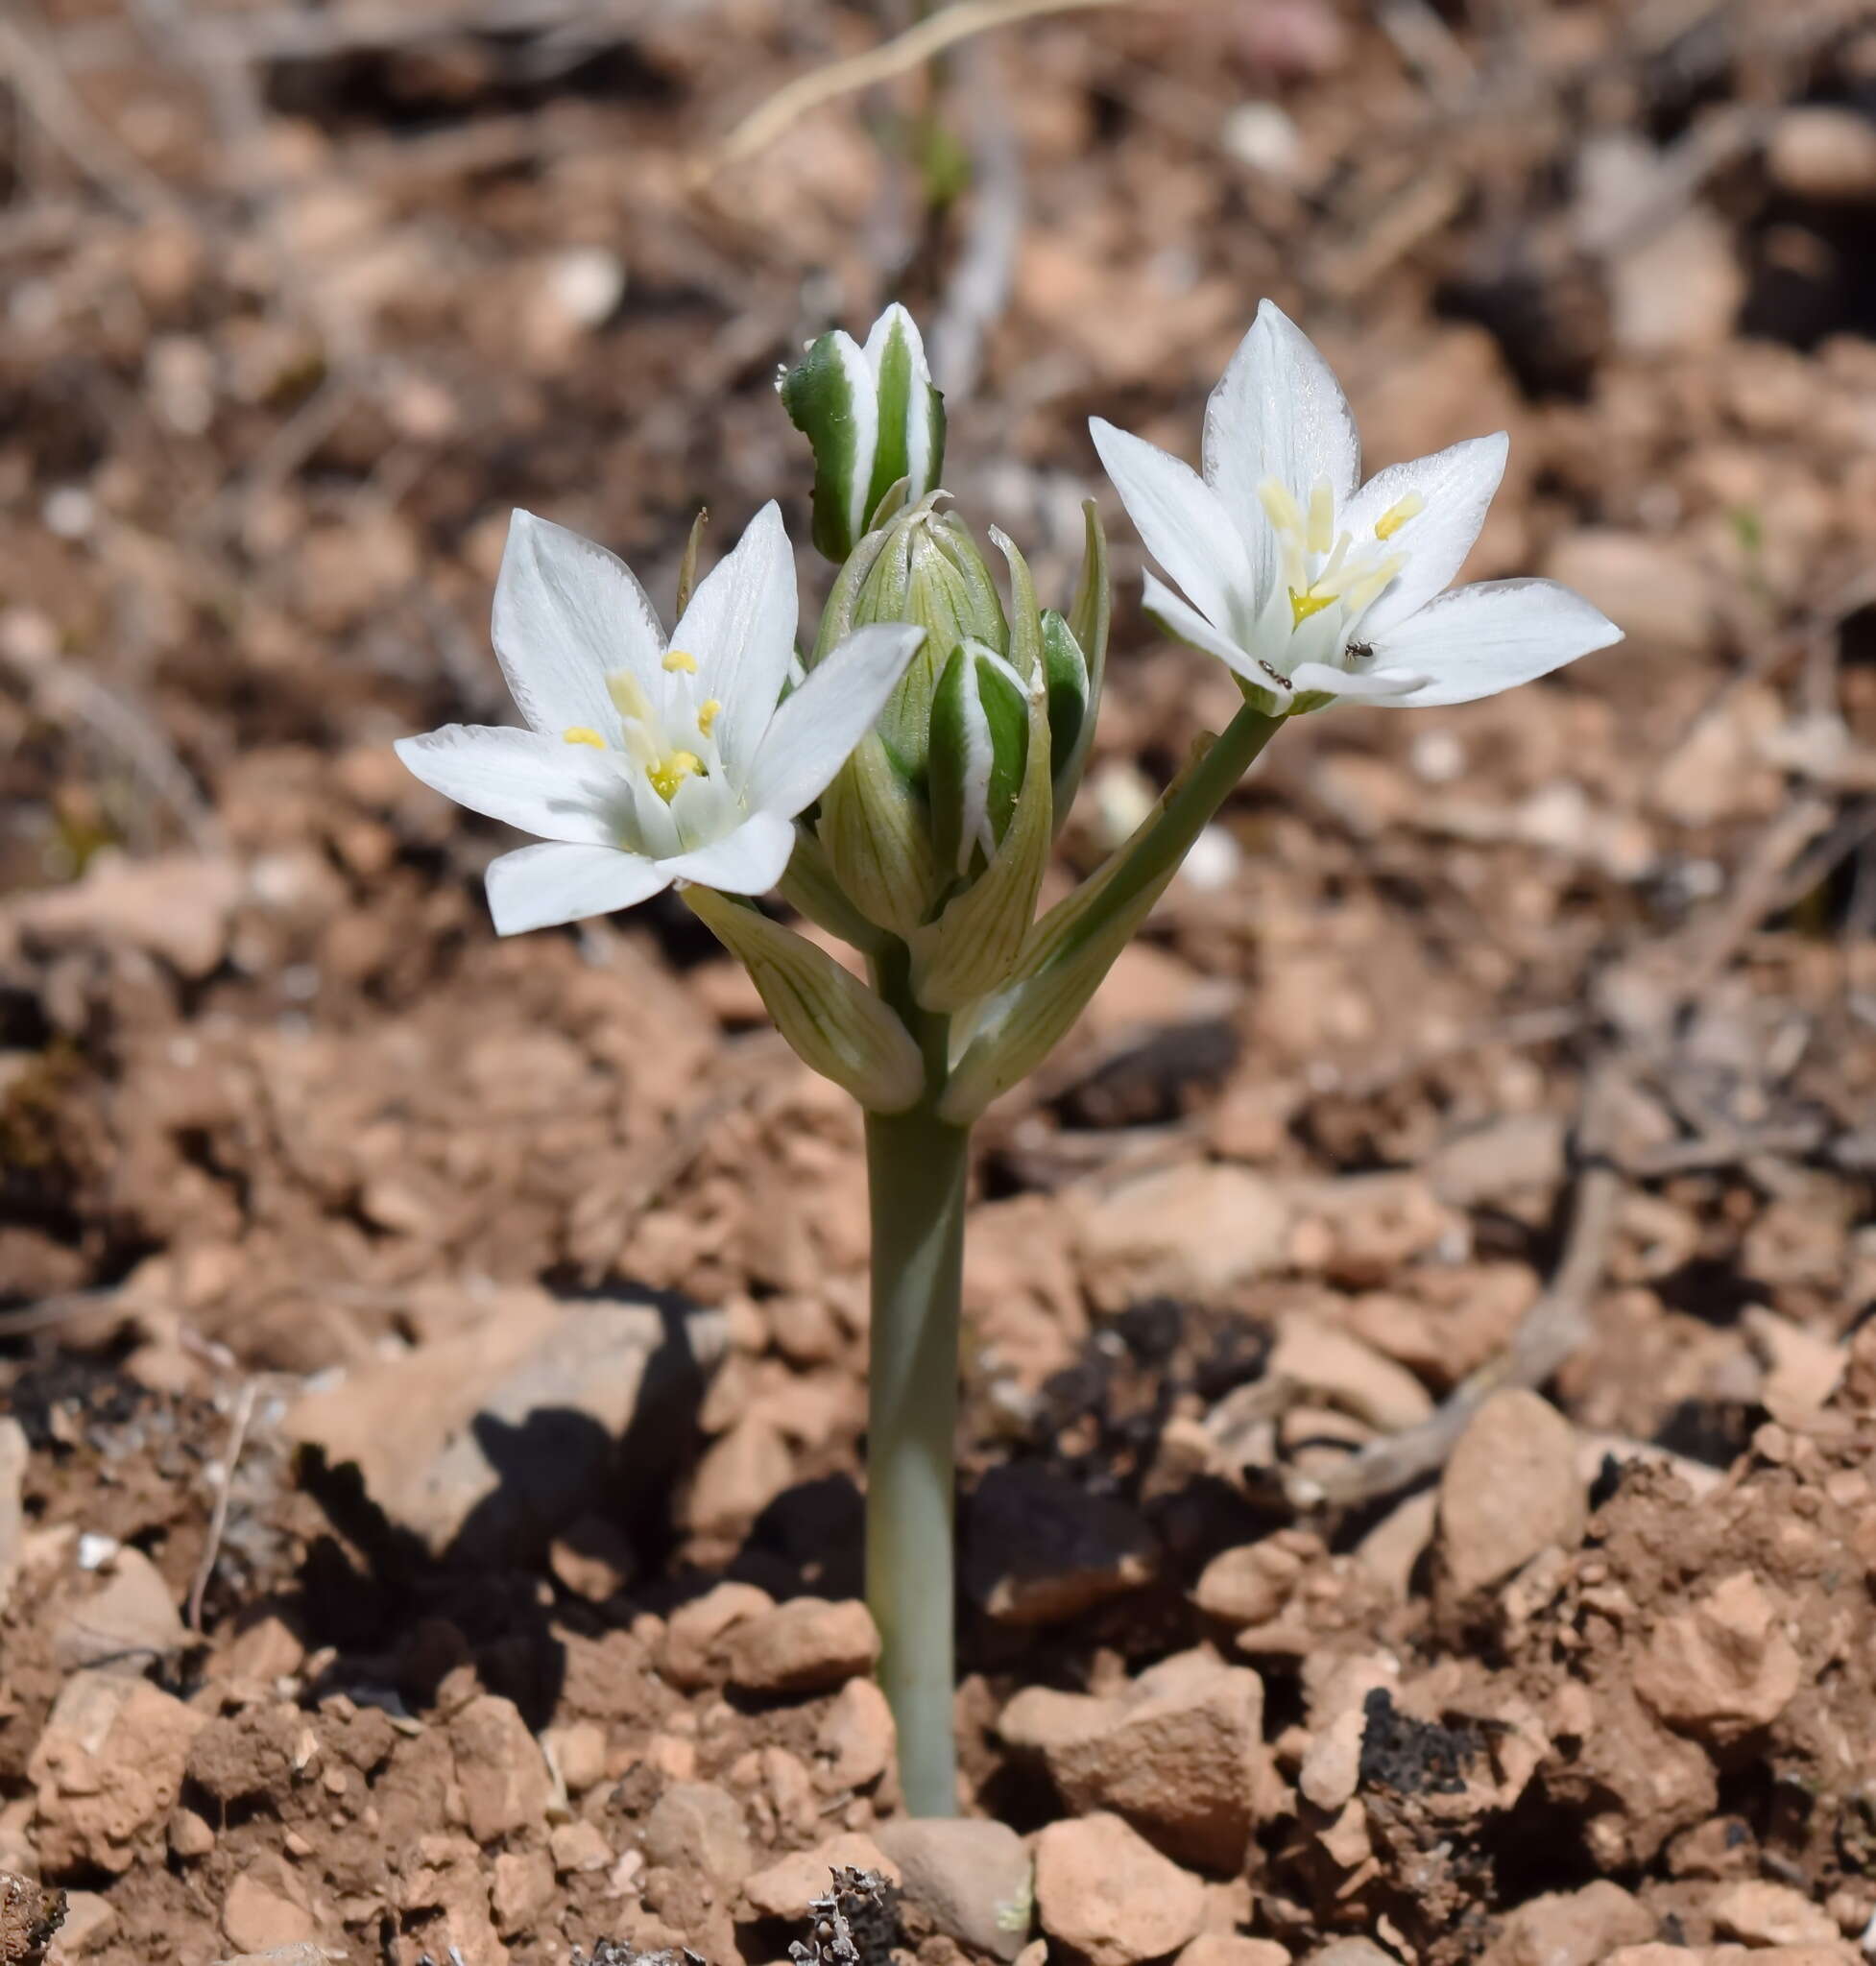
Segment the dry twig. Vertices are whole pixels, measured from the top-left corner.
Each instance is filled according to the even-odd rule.
[[[1346,1509],[1394,1493],[1442,1467],[1473,1416],[1491,1396],[1503,1388],[1540,1386],[1579,1348],[1588,1335],[1588,1304],[1601,1279],[1623,1191],[1622,1176],[1605,1157],[1610,1095],[1616,1067],[1607,1065],[1592,1078],[1585,1093],[1575,1139],[1580,1165],[1574,1211],[1562,1257],[1549,1287],[1525,1315],[1508,1348],[1469,1376],[1426,1422],[1371,1444],[1332,1474],[1308,1477],[1291,1471],[1286,1476],[1287,1498],[1299,1509]]]
[[[90,113],[71,87],[58,61],[13,18],[0,11],[0,73],[12,75],[21,106],[82,174],[138,219],[171,218],[182,213],[182,204],[171,188]]]
[[[953,4],[930,14],[911,28],[866,53],[814,69],[783,85],[741,120],[695,171],[700,182],[759,152],[806,114],[827,103],[910,73],[945,50],[978,35],[1058,12],[1126,4],[1126,0],[953,0]]]
[[[244,1382],[237,1401],[216,1487],[215,1498],[203,1555],[191,1585],[186,1613],[188,1630],[201,1633],[204,1601],[226,1530],[235,1474],[252,1422],[261,1379],[252,1377]]]
[[[968,228],[929,335],[932,369],[937,383],[954,404],[965,399],[975,386],[984,336],[1008,303],[1023,219],[1024,193],[1022,154],[997,67],[986,47],[973,48],[967,92],[974,106],[971,129],[973,167],[972,203]]]

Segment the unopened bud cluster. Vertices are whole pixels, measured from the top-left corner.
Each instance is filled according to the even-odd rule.
[[[972,530],[942,491],[944,416],[911,317],[892,308],[860,348],[842,334],[824,335],[780,384],[784,405],[814,449],[816,538],[840,563],[808,667],[858,630],[896,622],[924,630],[923,639],[877,723],[828,789],[811,827],[832,881],[869,925],[904,946],[911,995],[920,1011],[950,1015],[971,1010],[1011,980],[1030,931],[1049,846],[1081,780],[1095,713],[1109,618],[1104,540],[1091,502],[1084,573],[1071,615],[1040,604],[1028,564],[1015,543],[993,528],[989,537],[1003,568],[1000,586]]]
[[[1546,581],[1514,580],[1453,587],[1504,468],[1504,437],[1476,438],[1363,479],[1353,416],[1319,351],[1267,301],[1207,405],[1202,471],[1097,419],[1090,434],[1153,561],[1142,599],[1170,635],[1223,660],[1239,683],[1245,707],[1210,750],[1206,741],[1127,844],[1040,922],[1036,912],[1048,851],[1084,773],[1101,690],[1111,612],[1105,541],[1091,500],[1081,578],[1067,611],[1042,605],[1022,551],[992,528],[993,563],[942,488],[947,419],[911,316],[890,306],[861,342],[828,332],[777,380],[783,406],[814,453],[813,539],[837,568],[816,635],[802,656],[794,557],[777,505],[764,506],[733,550],[699,579],[693,531],[671,634],[624,563],[559,526],[517,513],[495,596],[495,646],[527,729],[447,727],[399,746],[412,770],[455,800],[539,837],[490,867],[490,902],[503,933],[603,915],[673,888],[749,969],[779,1027],[801,1056],[878,1114],[918,1109],[958,1127],[1037,1065],[1073,1021],[1207,822],[1282,720],[1348,699],[1433,707],[1496,693],[1618,639],[1619,631],[1582,599]],[[808,918],[865,954],[868,982],[754,904],[776,887]]]

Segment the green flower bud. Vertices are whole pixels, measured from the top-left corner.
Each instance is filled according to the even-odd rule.
[[[899,515],[879,535],[863,539],[854,556],[869,555],[869,563],[853,594],[851,626],[888,621],[910,622],[926,628],[926,639],[899,684],[877,727],[883,741],[916,783],[926,779],[933,700],[952,650],[972,641],[1001,657],[1010,638],[998,591],[969,529],[927,498]]]
[[[876,731],[864,738],[822,797],[817,836],[840,890],[867,921],[901,937],[909,936],[927,917],[949,882],[934,854],[926,802]]]
[[[938,863],[947,875],[967,879],[974,866],[985,865],[1007,829],[1026,763],[1029,719],[1023,683],[1004,659],[980,642],[969,641],[954,649],[940,680],[930,711],[927,779],[933,844]]]
[[[1029,566],[1014,543],[994,528],[990,537],[1008,565],[1008,608],[969,528],[928,495],[900,509],[859,540],[837,576],[820,627],[815,660],[854,629],[879,622],[913,622],[926,635],[872,732],[822,798],[816,836],[829,876],[864,921],[903,940],[911,948],[913,993],[928,1011],[955,1012],[1005,989],[1026,949],[1051,838],[1086,763],[1106,645],[1108,598],[1104,542],[1090,509],[1088,554],[1070,615],[1040,609]],[[806,896],[829,920],[827,895]]]
[[[803,361],[777,380],[787,416],[808,439],[814,452],[813,538],[817,548],[832,562],[844,562],[877,520],[881,505],[902,482],[905,503],[917,503],[937,486],[944,462],[945,424],[942,394],[932,385],[918,328],[904,308],[895,304],[878,317],[862,347],[839,329],[823,335],[810,345]]]
[[[1052,779],[1060,779],[1071,760],[1090,710],[1090,678],[1087,662],[1070,628],[1059,611],[1047,610],[1042,616],[1044,662],[1050,736]]]
[[[960,650],[948,676],[975,674],[985,705],[1013,687],[1023,723],[1019,747],[1023,763],[1008,807],[995,820],[997,769],[992,767],[994,848],[987,848],[981,874],[950,899],[937,920],[911,937],[914,993],[925,1009],[956,1013],[998,991],[1011,977],[1027,944],[1052,839],[1047,690],[1041,674],[1018,685],[1008,665],[968,648]],[[939,751],[934,729],[934,784]]]

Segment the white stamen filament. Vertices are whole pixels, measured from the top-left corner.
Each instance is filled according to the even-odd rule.
[[[1358,542],[1350,530],[1335,530],[1335,498],[1328,479],[1319,480],[1310,489],[1307,511],[1287,486],[1271,477],[1259,486],[1259,496],[1283,549],[1283,581],[1289,597],[1292,632],[1328,609],[1339,610],[1337,650],[1345,650],[1363,613],[1407,563],[1405,552],[1383,552],[1383,544],[1424,509],[1424,497],[1411,492],[1392,505],[1374,526],[1374,542]]]
[[[607,674],[607,689],[619,715],[622,749],[667,805],[687,779],[712,776],[721,769],[710,732],[722,707],[717,700],[695,701],[696,657],[675,648],[664,655],[661,666],[668,678],[661,711],[634,673],[624,667]],[[596,732],[567,732],[567,742],[596,741],[606,748]]]

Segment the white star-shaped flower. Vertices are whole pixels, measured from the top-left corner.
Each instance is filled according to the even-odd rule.
[[[652,605],[627,565],[598,544],[520,510],[514,515],[494,599],[493,638],[508,685],[528,729],[449,726],[396,746],[414,775],[461,804],[537,835],[541,842],[502,855],[488,868],[488,893],[496,929],[505,935],[624,909],[682,881],[743,896],[765,892],[782,877],[795,844],[794,818],[819,796],[878,716],[924,635],[920,628],[879,623],[848,636],[787,695],[798,616],[795,561],[776,504],[769,503],[696,589],[668,644]]]
[[[1342,695],[1413,707],[1446,706],[1492,695],[1621,639],[1623,632],[1581,597],[1549,580],[1501,580],[1451,589],[1501,481],[1508,444],[1504,434],[1471,440],[1360,481],[1359,437],[1343,392],[1312,343],[1267,300],[1206,407],[1202,477],[1181,461],[1096,418],[1090,426],[1099,454],[1146,548],[1184,595],[1147,573],[1143,605],[1169,634],[1224,659],[1261,708],[1279,716]]]

